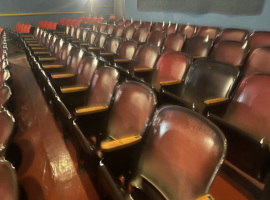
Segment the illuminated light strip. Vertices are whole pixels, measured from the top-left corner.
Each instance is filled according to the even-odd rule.
[[[99,8],[114,8],[114,6],[112,5],[94,5],[94,7]]]
[[[42,15],[51,15],[66,14],[83,14],[88,13],[90,12],[82,11],[78,11],[76,12],[50,12],[34,13],[20,13],[4,14],[0,14],[1,17],[18,16],[27,16]]]

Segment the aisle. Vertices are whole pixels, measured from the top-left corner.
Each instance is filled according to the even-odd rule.
[[[18,126],[18,130],[11,143],[19,146],[22,153],[22,161],[17,173],[20,184],[27,194],[29,200],[44,199],[60,199],[71,200],[78,199],[82,200],[87,199],[96,200],[98,197],[89,178],[85,172],[77,172],[77,163],[72,162],[77,158],[71,157],[73,148],[71,143],[66,144],[63,138],[63,134],[57,126],[52,113],[49,109],[41,91],[36,82],[23,52],[19,52],[12,45],[9,52],[9,60],[11,67],[12,78],[13,82],[12,91],[16,107],[13,113]]]

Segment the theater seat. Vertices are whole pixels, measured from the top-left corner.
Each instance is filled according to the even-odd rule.
[[[270,119],[268,110],[270,97],[270,90],[268,86],[270,83],[270,76],[266,74],[254,74],[244,78],[234,94],[232,99],[228,102],[227,109],[221,112],[218,105],[216,111],[209,114],[209,118],[219,126],[223,131],[228,141],[228,149],[227,160],[244,172],[254,178],[263,183],[266,181],[267,174],[269,174],[270,169],[269,136],[269,121]],[[268,190],[268,186],[264,189]]]
[[[212,59],[226,63],[228,63],[233,65],[237,67],[242,67],[249,52],[249,47],[247,43],[248,42],[242,43],[243,42],[229,41],[222,41],[214,46],[212,50],[209,58]]]
[[[187,25],[181,25],[178,30],[177,32],[186,36],[186,38],[191,38],[195,34],[197,30],[197,26],[195,25],[185,24]]]
[[[1,189],[0,195],[0,199],[5,200],[15,200],[19,199],[19,194],[18,190],[19,190],[17,177],[16,172],[14,168],[11,164],[11,163],[4,159],[5,158],[0,158],[0,178],[1,176],[0,183],[0,191]]]
[[[218,37],[217,37],[215,42],[218,43],[224,41],[235,41],[244,43],[247,40],[248,36],[248,31],[244,29],[228,28],[226,28],[221,31]]]
[[[236,80],[237,80],[239,73],[239,69],[231,65],[211,60],[202,59],[194,62],[190,67],[185,78],[185,81],[182,86],[178,92],[173,94],[166,91],[161,91],[164,96],[164,101],[167,103],[175,103],[184,106],[193,110],[199,113],[204,114],[210,109],[212,105],[219,104],[225,102],[229,99]]]
[[[128,40],[132,39],[133,36],[136,30],[135,27],[131,26],[127,26],[129,27],[126,27],[122,33],[122,36],[120,36],[124,39],[122,40]]]
[[[246,62],[243,70],[243,74],[244,76],[253,74],[254,73],[264,73],[269,74],[270,72],[270,47],[261,47],[263,48],[258,48],[253,51],[249,56]]]
[[[163,31],[164,26],[164,22],[155,22],[157,23],[153,23],[151,27],[151,31],[150,29],[151,33],[153,31],[157,31],[155,30],[159,31]]]
[[[117,52],[117,50],[120,44],[121,40],[121,38],[117,37],[111,37],[107,38],[105,42],[104,47],[97,55],[99,55],[101,58],[101,60],[106,60],[106,57],[111,56],[115,56]]]
[[[208,56],[212,47],[214,42],[213,40],[208,38],[209,37],[200,37],[196,36],[186,40],[185,44],[182,51],[185,53],[190,55],[193,59],[208,58]]]
[[[169,23],[164,25],[164,31],[166,34],[167,35],[174,33],[175,33],[178,27],[178,24],[177,23],[173,23],[169,22]]]
[[[152,22],[147,21],[143,21],[142,20],[141,25],[140,27],[148,29],[150,31],[152,26]]]
[[[125,29],[125,27],[120,25],[119,25],[115,27],[112,33],[113,36],[116,37],[121,37]],[[132,34],[130,38],[132,38],[132,35],[134,34]]]
[[[179,87],[182,82],[191,62],[191,57],[186,54],[179,52],[164,52],[160,57],[156,65],[152,81],[152,86],[158,93],[162,91],[163,90],[170,91],[175,94]]]
[[[137,44],[142,44],[146,43],[148,37],[150,32],[149,29],[141,27],[142,28],[137,29],[134,34],[132,39],[136,41],[137,42],[139,43]]]
[[[173,51],[181,51],[184,45],[186,38],[186,36],[179,33],[173,33],[169,35],[168,35],[165,39],[163,47],[162,52]]]
[[[251,52],[257,48],[261,47],[265,47],[270,46],[270,32],[266,31],[256,31],[254,32],[250,35],[248,39],[248,43],[250,47],[250,50]]]
[[[153,31],[150,33],[146,43],[150,45],[155,46],[159,49],[160,52],[163,45],[164,41],[166,37],[166,35],[164,31],[154,30],[156,31]]]
[[[99,166],[99,180],[104,184],[108,194],[113,198],[122,199],[153,199],[157,200],[172,199],[195,199],[208,193],[218,171],[225,157],[226,151],[226,139],[219,129],[205,118],[185,108],[178,106],[168,105],[160,108],[155,114],[150,127],[145,136],[144,143],[141,150],[139,151],[140,155],[138,161],[131,163],[136,166],[129,173],[119,177],[112,173],[110,167],[108,170],[102,162]],[[130,157],[136,158],[134,154],[129,154]],[[113,180],[122,180],[117,182]]]
[[[209,37],[211,39],[215,40],[218,35],[220,31],[221,30],[217,27],[202,26],[204,27],[199,27],[196,33],[196,36],[203,37]]]

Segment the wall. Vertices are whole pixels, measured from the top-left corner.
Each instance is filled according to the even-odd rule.
[[[265,30],[270,31],[270,0],[265,0],[264,5],[264,9],[260,15],[252,16],[245,16],[225,15],[212,13],[206,14],[201,14],[199,15],[182,13],[164,12],[141,12],[137,10],[137,0],[126,0],[125,6],[126,10],[126,18],[141,19],[145,21],[163,21],[167,22],[169,21],[181,23],[183,24],[186,23],[201,25],[205,25],[216,26],[223,28],[231,27],[232,28],[242,28],[247,29],[251,31],[256,30]]]
[[[31,24],[33,25],[37,25],[39,21],[43,20],[54,21],[58,21],[62,18],[67,18],[76,19],[82,16],[87,16],[90,11],[90,4],[89,0],[0,0],[0,14],[8,14],[31,13],[55,12],[81,12],[79,11],[88,12],[85,14],[68,14],[46,15],[20,16],[0,16],[0,26],[8,28],[14,28],[18,22]]]

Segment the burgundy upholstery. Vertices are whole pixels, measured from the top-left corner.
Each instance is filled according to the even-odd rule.
[[[138,42],[132,41],[124,41],[122,42],[121,42],[117,51],[117,55],[116,58],[121,58],[130,60],[132,59],[134,55],[138,44],[136,43]]]
[[[1,85],[0,88],[0,107],[5,106],[8,102],[12,94],[11,91],[10,87],[6,85]]]
[[[140,28],[141,24],[141,21],[133,21],[132,24],[135,28],[136,30]]]
[[[19,199],[18,188],[18,184],[16,172],[13,166],[7,161],[1,158],[0,159],[0,175],[1,179],[0,184],[0,191],[1,189],[0,195],[0,199],[5,200],[15,200]]]
[[[210,56],[210,58],[215,60],[231,64],[238,67],[242,67],[244,63],[249,51],[249,46],[248,48],[247,42],[243,43],[242,42],[230,41],[224,41],[219,43],[214,46]]]
[[[140,199],[196,199],[197,197],[209,192],[209,189],[224,159],[226,151],[226,140],[221,131],[213,124],[203,117],[185,108],[177,106],[170,105],[161,107],[155,114],[151,127],[147,134],[147,137],[141,157],[138,163],[138,170],[134,173],[137,177],[130,183],[135,185],[134,192],[130,194],[132,198],[136,195],[138,188],[143,192]]]
[[[130,38],[131,40],[136,30],[135,27],[131,26],[129,26],[125,28],[122,34],[122,38],[130,40]]]
[[[165,24],[164,27],[164,31],[166,34],[167,35],[174,33],[175,33],[178,27],[178,26],[177,22],[175,25],[175,23],[171,24],[173,23],[167,23],[169,24]]]
[[[205,37],[209,37],[211,39],[215,40],[218,35],[220,31],[221,30],[217,27],[199,27],[196,33],[196,36]]]
[[[111,37],[107,39],[104,45],[104,50],[101,50],[101,53],[105,53],[104,52],[108,53],[112,53],[116,54],[118,48],[120,44],[121,39],[118,37]]]
[[[69,34],[71,37],[75,37],[76,26],[75,28],[75,26],[71,26],[69,33]]]
[[[127,27],[132,25],[132,20],[131,19],[129,20],[125,20],[124,26]]]
[[[145,43],[148,37],[150,32],[148,28],[142,28],[144,27],[137,29],[134,34],[133,36],[133,40],[138,41],[136,42],[143,44],[141,43]]]
[[[208,38],[195,36],[195,37],[190,38],[186,40],[185,44],[182,51],[190,55],[195,59],[202,58],[207,58],[212,47],[214,42],[213,40]]]
[[[157,22],[153,24],[152,24],[151,28],[151,32],[156,30],[159,31],[163,31],[164,26],[164,22]]]
[[[108,24],[106,30],[105,31],[108,35],[112,35],[114,30],[116,27],[114,24]]]
[[[87,36],[86,40],[89,46],[90,44],[90,46],[93,45],[94,45],[95,39],[98,33],[94,31],[89,31]]]
[[[245,65],[244,71],[244,75],[249,75],[255,73],[265,73],[270,74],[270,48],[268,47],[261,47],[263,48],[258,48],[253,51],[249,56],[247,61]]]
[[[103,48],[104,45],[107,37],[108,36],[104,33],[97,33],[96,37],[95,38],[94,44],[91,46]]]
[[[115,139],[132,136],[137,136],[143,134],[145,128],[147,124],[150,119],[151,115],[154,110],[156,103],[156,98],[154,92],[143,84],[136,82],[129,81],[121,84],[119,88],[117,89],[114,102],[110,116],[108,127],[108,131],[107,135]]]
[[[112,34],[114,37],[121,37],[123,33],[123,32],[125,29],[126,28],[122,25],[119,25],[115,27]]]
[[[228,40],[230,41],[245,42],[248,37],[248,31],[244,29],[226,28],[228,29],[223,29],[217,38],[215,42],[218,43],[224,41],[228,41]]]
[[[264,31],[256,31],[254,32],[250,35],[248,39],[248,43],[250,47],[251,52],[257,48],[262,47],[270,46],[270,32]]]
[[[100,23],[98,27],[97,31],[101,33],[105,33],[106,27],[107,29],[107,24],[104,23]]]
[[[117,20],[116,26],[117,25],[124,25],[125,24],[125,20],[124,19],[121,19]]]
[[[164,42],[166,36],[165,32],[157,30],[153,31],[150,33],[148,38],[147,39],[147,44],[148,44],[158,47],[159,49],[160,50]]]
[[[169,35],[168,35],[165,40],[164,43],[163,48],[163,52],[172,51],[181,51],[186,39],[185,35],[183,35],[179,33],[173,33]]]
[[[82,41],[86,42],[88,33],[89,30],[87,29],[82,29],[81,38]]]
[[[183,53],[179,52],[164,52],[159,59],[156,65],[155,74],[152,83],[156,91],[160,92],[161,87],[160,82],[164,81],[168,81],[177,80],[182,81],[187,70],[190,64],[191,60],[189,56]]]
[[[147,28],[146,29],[150,30],[152,25],[152,22],[147,21],[143,21],[141,24],[142,29],[143,28]]]
[[[195,33],[197,29],[197,26],[195,25],[191,25],[187,24],[185,25],[181,25],[178,30],[177,32],[182,34],[186,35],[186,38],[191,38]]]

